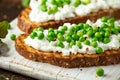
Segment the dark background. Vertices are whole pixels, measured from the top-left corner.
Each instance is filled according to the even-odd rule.
[[[0,0],[0,21],[6,20],[10,22],[11,21],[18,16],[18,15],[23,8],[21,4],[21,0]],[[19,74],[8,71],[0,68],[0,80],[36,80]]]

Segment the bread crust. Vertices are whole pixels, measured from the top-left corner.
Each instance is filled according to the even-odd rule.
[[[115,17],[116,19],[120,19],[120,15],[119,12],[120,14],[120,9],[115,9],[101,10],[97,12],[91,13],[85,16],[78,16],[70,18],[68,18],[64,20],[58,20],[54,21],[56,20],[52,20],[45,22],[34,22],[30,21],[29,14],[31,10],[29,7],[25,9],[19,14],[18,19],[18,26],[23,32],[30,33],[31,32],[33,28],[38,27],[40,26],[45,28],[46,29],[51,27],[56,28],[57,28],[67,22],[72,23],[73,23],[77,24],[81,22],[86,22],[89,18],[91,21],[95,21],[99,18],[103,17],[104,16],[111,17]]]
[[[40,62],[47,63],[55,65],[62,67],[69,68],[87,67],[94,66],[98,66],[107,65],[116,64],[120,63],[120,49],[116,50],[108,50],[101,54],[80,54],[82,53],[74,54],[70,54],[69,56],[65,56],[61,54],[63,53],[59,53],[47,52],[39,51],[29,46],[28,46],[24,43],[24,39],[29,35],[27,34],[23,34],[19,36],[15,41],[15,45],[16,49],[20,55],[21,55],[26,58],[31,60]]]

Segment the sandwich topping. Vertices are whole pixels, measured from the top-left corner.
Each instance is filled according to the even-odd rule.
[[[92,12],[96,12],[103,9],[118,8],[120,8],[120,0],[31,0],[30,3],[31,11],[29,15],[31,21],[36,22],[43,22],[51,20],[63,20],[67,18],[74,17],[77,15],[80,16],[84,16]]]
[[[35,28],[31,33],[26,39],[24,39],[25,44],[34,48],[38,50],[44,51],[47,52],[59,52],[66,56],[72,54],[76,54],[80,53],[85,54],[100,54],[107,50],[115,49],[119,49],[120,47],[120,20],[116,22],[114,18],[110,18],[102,17],[103,18],[99,19],[94,23],[89,20],[85,23],[80,23],[76,25],[77,24],[64,23],[64,25],[59,27],[58,29],[49,28],[48,30],[44,30],[43,28],[39,27],[40,28]]]

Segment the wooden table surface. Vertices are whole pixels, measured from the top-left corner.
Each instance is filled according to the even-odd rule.
[[[17,16],[23,8],[21,5],[21,0],[0,0],[0,21],[6,20],[10,22],[11,21],[15,18],[17,17]],[[0,80],[35,80],[35,79],[24,76],[19,74],[15,73],[2,69],[0,69]]]

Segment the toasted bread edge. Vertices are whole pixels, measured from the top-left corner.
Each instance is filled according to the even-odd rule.
[[[15,41],[15,45],[16,49],[20,55],[21,55],[27,59],[28,59],[39,62],[47,63],[55,65],[62,67],[69,68],[87,67],[94,66],[100,66],[105,65],[116,64],[120,63],[120,49],[116,50],[110,50],[103,52],[105,53],[99,54],[81,54],[81,53],[74,55],[76,54],[70,54],[69,56],[65,56],[61,54],[63,53],[59,53],[47,52],[39,51],[29,46],[28,46],[24,43],[24,39],[28,36],[27,34],[23,34],[19,36]]]

